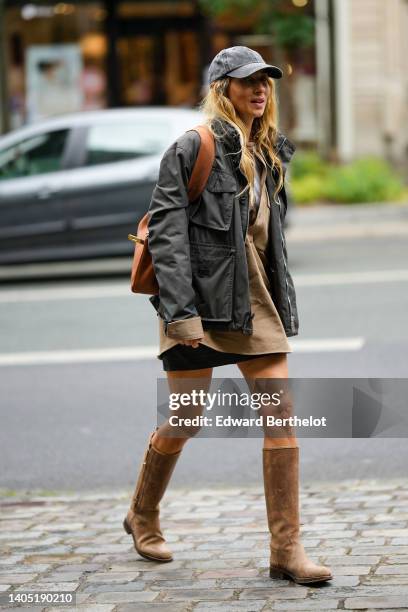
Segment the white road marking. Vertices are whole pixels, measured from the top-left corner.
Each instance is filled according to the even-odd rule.
[[[292,348],[294,353],[303,352],[324,352],[347,351],[354,351],[361,350],[365,343],[365,339],[362,337],[356,337],[352,338],[332,338],[310,339],[295,339],[289,338],[288,341]]]
[[[117,284],[104,284],[89,286],[78,285],[69,287],[59,287],[24,289],[0,290],[0,303],[25,302],[83,299],[118,298],[127,297],[134,299],[142,299],[147,301],[147,296],[131,293],[129,283]],[[351,284],[364,284],[408,281],[408,269],[397,270],[375,270],[339,273],[328,273],[297,275],[293,276],[295,287],[306,287]]]
[[[336,273],[300,275],[294,278],[295,287],[305,286],[339,285],[348,284],[366,284],[390,282],[399,282],[408,281],[408,270],[401,269],[399,270],[373,270],[356,272]]]
[[[80,299],[93,299],[115,297],[136,296],[131,293],[129,283],[125,284],[104,284],[88,287],[81,285],[69,287],[59,287],[45,288],[8,290],[0,291],[0,303],[13,302],[25,302]]]
[[[404,219],[397,221],[387,222],[380,220],[376,223],[370,224],[348,223],[332,225],[309,226],[303,225],[299,222],[296,226],[288,228],[286,232],[287,240],[289,245],[293,242],[308,242],[365,238],[370,238],[390,236],[399,237],[408,235],[408,225]]]
[[[127,361],[154,359],[157,357],[159,350],[157,346],[143,346],[139,347],[126,347],[70,350],[25,352],[15,353],[0,353],[0,366],[45,365],[72,363],[81,363]],[[289,340],[294,353],[303,352],[321,352],[354,351],[359,350],[363,347],[365,340],[359,336],[354,338],[346,338]]]
[[[105,362],[125,360],[139,360],[155,358],[158,353],[158,347],[152,346],[147,346],[143,347],[127,347],[109,348],[89,349],[46,351],[11,353],[6,353],[0,354],[0,366],[13,365],[34,365],[72,363],[101,362]]]

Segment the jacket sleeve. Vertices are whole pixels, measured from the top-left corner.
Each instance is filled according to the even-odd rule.
[[[194,303],[195,293],[193,289],[188,226],[188,208],[189,202],[187,192],[188,184],[200,146],[200,135],[190,131],[181,136],[165,153],[161,161],[158,181],[154,189],[148,212],[148,242],[155,273],[159,287],[159,300],[157,310],[164,321],[165,333],[168,337],[179,339],[196,339],[204,336],[201,320]]]
[[[288,166],[296,150],[296,145],[283,134],[279,132],[276,147],[276,151],[281,160],[283,169],[284,180],[284,184],[281,190],[280,194],[282,197],[284,204],[283,214],[281,214],[282,223],[283,222],[287,212],[288,202],[288,183],[287,176]]]
[[[290,161],[293,155],[296,150],[296,145],[287,137],[283,134],[279,132],[277,138],[276,148],[276,152],[279,156],[282,162],[283,167],[285,172]]]

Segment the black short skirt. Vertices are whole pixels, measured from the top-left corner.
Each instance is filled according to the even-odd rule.
[[[167,350],[159,357],[163,362],[163,369],[166,371],[189,370],[201,369],[233,364],[238,362],[265,356],[267,354],[245,355],[218,351],[201,343],[197,348],[180,344],[178,344]]]

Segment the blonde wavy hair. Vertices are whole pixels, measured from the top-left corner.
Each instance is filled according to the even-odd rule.
[[[237,114],[235,108],[227,95],[230,77],[226,77],[211,83],[209,90],[199,106],[205,117],[205,123],[216,138],[220,138],[219,133],[215,133],[211,125],[213,119],[222,119],[232,125],[237,131],[239,135],[241,146],[240,168],[246,178],[248,183],[241,193],[249,190],[250,201],[253,202],[254,194],[255,160],[248,147],[248,138],[244,123]],[[273,79],[268,77],[270,91],[263,115],[259,118],[254,118],[252,132],[255,149],[272,171],[275,167],[278,172],[278,178],[273,196],[274,198],[283,185],[284,179],[282,163],[274,148],[278,132],[277,125],[277,104],[275,84]]]

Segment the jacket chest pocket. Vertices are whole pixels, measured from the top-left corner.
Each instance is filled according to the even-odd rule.
[[[237,184],[234,176],[224,172],[218,171],[213,171],[208,179],[207,184],[198,202],[191,206],[190,217],[190,222],[193,224],[216,230],[229,230],[231,223],[233,210],[234,200],[237,190]]]
[[[195,303],[198,312],[203,320],[225,322],[232,321],[233,292],[235,261],[235,247],[197,243],[191,243],[190,248],[190,253],[192,272],[192,283],[196,294]]]

